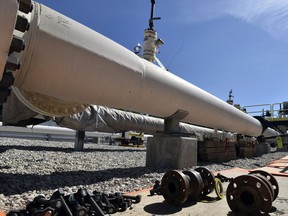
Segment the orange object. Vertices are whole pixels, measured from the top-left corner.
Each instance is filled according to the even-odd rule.
[[[5,212],[0,210],[0,216],[6,216],[6,213]]]

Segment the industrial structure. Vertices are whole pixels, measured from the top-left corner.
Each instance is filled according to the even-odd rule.
[[[30,124],[35,124],[51,119],[61,122],[66,118],[66,126],[80,131],[93,130],[104,131],[105,125],[98,122],[102,120],[96,112],[96,105],[103,106],[102,111],[106,109],[106,117],[113,116],[114,112],[121,113],[125,110],[126,119],[118,120],[122,126],[118,130],[125,131],[134,129],[143,132],[147,132],[156,126],[155,136],[147,141],[147,166],[169,166],[179,168],[195,165],[197,161],[197,136],[194,131],[196,127],[202,135],[208,134],[232,134],[243,137],[249,143],[254,141],[255,137],[266,136],[278,136],[279,132],[269,128],[270,122],[261,117],[254,118],[230,104],[223,101],[207,92],[167,71],[156,56],[157,50],[164,42],[159,39],[155,30],[153,21],[160,18],[154,16],[155,1],[151,1],[152,5],[149,23],[149,28],[144,31],[144,41],[142,55],[140,45],[136,46],[134,53],[102,35],[71,19],[41,4],[27,0],[2,0],[0,4],[0,26],[2,26],[0,42],[0,75],[2,79],[0,83],[0,100],[3,105],[2,110],[2,120],[4,124],[23,126]],[[137,113],[145,113],[143,119],[155,122],[146,124],[146,129],[141,129],[142,124],[138,124],[133,128],[129,123],[132,115],[142,119],[142,115]],[[183,134],[183,124],[190,129]],[[89,127],[89,122],[93,121],[97,127]],[[227,141],[226,137],[221,140],[218,136],[218,141]],[[157,116],[158,120],[154,121],[152,116]],[[154,61],[158,62],[160,66],[155,65]]]
[[[128,140],[138,145],[145,133],[151,134],[147,142],[146,165],[150,167],[176,168],[166,172],[162,179],[150,193],[162,194],[168,204],[181,205],[190,199],[197,201],[215,190],[218,201],[224,197],[224,189],[221,183],[230,182],[227,188],[226,199],[230,208],[235,215],[266,215],[273,210],[272,202],[277,199],[280,188],[276,179],[267,171],[255,170],[236,177],[225,177],[219,173],[215,177],[213,172],[203,167],[198,167],[194,170],[186,168],[196,166],[198,160],[211,161],[220,161],[234,159],[241,157],[251,157],[269,152],[271,146],[287,149],[288,111],[288,102],[247,106],[234,105],[232,89],[226,102],[169,72],[156,56],[159,47],[165,43],[159,38],[154,28],[154,21],[161,19],[154,16],[155,0],[151,0],[151,11],[148,28],[144,32],[144,43],[136,46],[133,52],[87,27],[41,4],[27,0],[0,0],[0,91],[1,119],[3,123],[0,127],[0,131],[11,132],[11,126],[20,126],[22,130],[12,129],[22,132],[35,130],[30,126],[51,120],[59,126],[72,129],[57,129],[52,133],[76,135],[75,150],[83,150],[85,132],[90,132],[90,136],[100,136],[92,132],[116,133],[128,134]],[[124,211],[134,203],[140,203],[141,195],[133,196],[121,193],[107,194],[80,188],[76,193],[65,195],[61,187],[48,199],[42,195],[35,197],[24,210],[11,211],[8,215],[104,215]],[[45,126],[39,126],[37,133],[51,133]],[[287,158],[279,162],[287,167]],[[133,130],[140,134],[126,133]]]

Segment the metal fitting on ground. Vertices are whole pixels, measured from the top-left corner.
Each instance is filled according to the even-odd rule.
[[[214,191],[215,185],[215,178],[213,173],[205,167],[200,167],[194,170],[187,170],[183,171],[171,170],[165,173],[162,179],[161,184],[161,192],[163,196],[167,203],[179,205],[187,201],[189,197],[191,200],[196,200],[202,195],[204,196]]]
[[[267,215],[271,210],[272,206],[272,202],[277,198],[279,191],[279,187],[276,179],[269,173],[261,170],[257,170],[245,175],[239,176],[233,179],[228,186],[226,193],[227,202],[230,208],[235,215]]]

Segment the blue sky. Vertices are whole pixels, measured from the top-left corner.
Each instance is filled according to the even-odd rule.
[[[282,0],[161,0],[156,0],[155,16],[161,16],[161,21],[155,21],[155,29],[160,37],[165,43],[160,49],[158,57],[165,66],[173,73],[216,96],[223,100],[227,100],[229,90],[233,88],[234,102],[243,105],[274,103],[288,101],[287,91],[288,83],[288,0]],[[72,0],[66,1],[62,0],[39,0],[39,2],[85,25],[106,36],[131,50],[138,43],[142,43],[144,29],[148,27],[148,21],[150,14],[150,0],[110,0],[100,1],[90,0],[80,1]]]

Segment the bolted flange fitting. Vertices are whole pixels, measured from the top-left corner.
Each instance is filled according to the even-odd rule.
[[[247,175],[238,176],[231,181],[227,188],[226,195],[227,202],[230,208],[235,215],[267,215],[271,211],[273,199],[274,200],[277,198],[279,190],[278,184],[275,178],[270,174],[266,172],[261,170],[262,171],[254,171]]]

